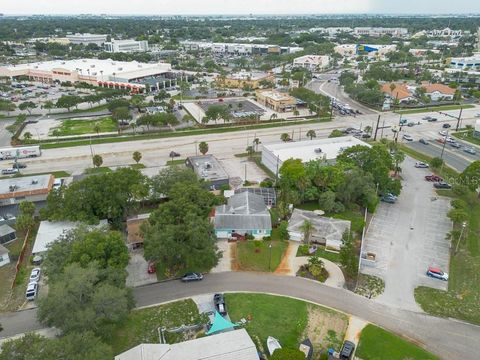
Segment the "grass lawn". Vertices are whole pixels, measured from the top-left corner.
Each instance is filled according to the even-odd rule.
[[[468,203],[468,215],[466,235],[460,243],[458,254],[451,256],[450,262],[448,288],[447,292],[425,287],[420,287],[415,290],[415,298],[425,312],[438,316],[447,317],[451,317],[467,321],[476,324],[480,324],[480,237],[480,201],[475,194],[472,193],[459,197]]]
[[[89,134],[96,134],[95,124],[99,124],[99,133],[109,132],[113,132],[117,131],[117,125],[115,121],[110,117],[100,118],[102,119],[91,120],[67,119],[62,121],[62,125],[60,127],[52,129],[52,131],[57,129],[59,133],[58,136],[67,136]]]
[[[143,343],[159,343],[159,337],[158,328],[165,325],[166,329],[183,325],[190,325],[202,322],[201,317],[195,304],[191,299],[188,299],[154,307],[132,311],[124,322],[118,325],[112,332],[111,336],[108,337],[108,342],[112,347],[116,355],[130,348]],[[177,334],[166,332],[166,339],[168,343],[176,343],[184,340],[181,333]]]
[[[84,174],[100,174],[107,173],[113,171],[108,167],[97,167],[93,168],[87,168],[84,170]]]
[[[363,330],[361,334],[357,350],[355,355],[364,360],[381,360],[385,359],[392,360],[433,360],[438,358],[414,344],[407,341],[387,331],[373,325],[369,324]]]
[[[50,174],[54,176],[56,178],[69,177],[71,174],[65,171],[52,171],[54,172],[37,173],[31,174],[27,174],[22,172],[18,173],[11,177],[22,177],[31,176],[46,175]],[[1,178],[8,178],[6,177],[0,177]]]
[[[317,249],[315,253],[317,255],[322,258],[329,260],[335,263],[340,263],[340,257],[339,253],[328,251],[326,251],[324,246],[318,246],[317,244]],[[296,256],[298,257],[301,256],[310,256],[309,251],[308,253],[309,246],[307,245],[302,245],[298,248]]]
[[[185,159],[177,159],[173,160],[169,160],[167,161],[167,165],[169,166],[184,165],[185,163]]]
[[[396,113],[401,114],[412,114],[429,112],[436,111],[441,111],[454,110],[462,108],[464,109],[473,108],[476,106],[469,104],[465,104],[467,105],[450,105],[434,106],[423,108],[418,109],[400,110],[396,111]]]
[[[460,139],[480,146],[480,138],[476,137],[473,136],[473,130],[470,130],[466,131],[458,132],[451,134],[455,137]]]
[[[136,169],[138,170],[146,168],[145,167],[145,165],[141,163],[138,163],[130,165],[131,168]]]
[[[266,241],[260,240],[258,241],[242,241],[237,243],[237,261],[239,266],[239,270],[256,271],[268,272],[276,269],[280,263],[282,256],[288,245],[288,243],[284,241]],[[271,266],[269,270],[270,253],[271,251]],[[270,252],[269,245],[273,245]]]

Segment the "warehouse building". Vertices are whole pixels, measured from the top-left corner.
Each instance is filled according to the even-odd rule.
[[[0,180],[0,206],[14,205],[24,201],[38,202],[45,201],[49,193],[53,186],[54,180],[54,176],[50,175],[39,175],[37,176],[33,176],[13,178],[4,179]]]
[[[304,163],[313,160],[322,160],[328,163],[334,163],[338,155],[344,150],[356,145],[361,145],[370,147],[370,145],[352,136],[344,136],[344,137],[310,140],[295,142],[291,142],[263,145],[262,154],[262,162],[272,173],[277,174],[284,161],[291,159],[299,159]]]

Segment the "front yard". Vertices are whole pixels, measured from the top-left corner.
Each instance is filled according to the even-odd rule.
[[[91,120],[73,119],[63,120],[61,125],[59,127],[51,129],[51,136],[67,136],[88,134],[92,134],[109,132],[113,132],[117,131],[117,125],[115,121],[110,117],[107,117],[99,119]],[[55,131],[55,134],[52,133]]]
[[[438,358],[414,344],[407,341],[391,333],[376,326],[369,324],[362,330],[357,350],[355,355],[364,360],[382,360],[386,359],[391,360],[434,360]]]
[[[283,255],[289,243],[285,241],[268,241],[260,240],[258,241],[241,241],[237,242],[237,254],[236,258],[237,262],[238,270],[250,271],[273,272],[277,268],[281,261]],[[269,247],[271,244],[271,250]]]

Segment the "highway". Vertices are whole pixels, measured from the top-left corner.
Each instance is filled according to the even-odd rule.
[[[329,287],[320,283],[302,278],[273,275],[261,273],[228,272],[206,275],[203,281],[195,283],[182,283],[176,280],[139,287],[134,289],[134,296],[138,307],[148,306],[178,299],[187,298],[197,295],[219,292],[259,292],[290,296],[333,308],[346,313],[351,314],[376,324],[396,333],[409,338],[419,345],[444,359],[457,359],[472,360],[477,359],[480,352],[480,327],[454,320],[437,318],[417,312],[392,308],[375,302],[346,290]],[[0,316],[0,322],[5,327],[1,335],[5,337],[18,333],[39,329],[40,325],[35,319],[35,309],[22,312]]]

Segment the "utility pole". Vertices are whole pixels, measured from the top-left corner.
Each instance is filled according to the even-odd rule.
[[[443,161],[444,150],[447,142],[448,134],[449,133],[447,129],[446,136],[444,137],[443,148],[442,146],[441,157],[440,157]]]
[[[379,113],[377,120],[377,122],[375,130],[374,139],[372,140],[376,141],[378,129],[379,129],[379,124],[381,116]]]
[[[466,221],[465,223],[464,221],[462,224],[462,229],[457,242],[454,254],[456,254],[458,250],[459,244],[461,240],[463,233],[467,225]]]
[[[460,110],[460,112],[457,120],[456,131],[458,131],[460,123],[463,110],[463,107],[461,107]]]

